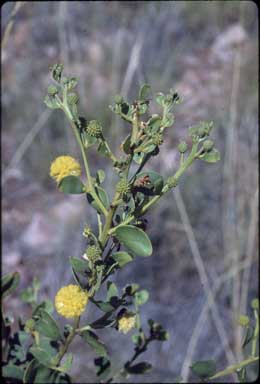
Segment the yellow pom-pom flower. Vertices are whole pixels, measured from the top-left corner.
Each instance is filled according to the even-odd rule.
[[[54,179],[59,183],[64,177],[69,176],[80,176],[81,174],[81,167],[80,165],[73,157],[69,156],[58,156],[52,163],[50,169],[50,176]]]
[[[82,290],[79,286],[75,285],[69,285],[61,288],[57,293],[55,299],[55,305],[57,312],[61,315],[66,318],[72,318],[80,316],[84,311],[88,301],[88,297],[87,293]]]
[[[132,328],[134,328],[136,321],[136,315],[128,313],[126,314],[124,314],[118,321],[118,327],[119,331],[125,334],[129,332]]]

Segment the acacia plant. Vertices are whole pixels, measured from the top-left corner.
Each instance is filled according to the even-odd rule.
[[[41,383],[70,383],[71,379],[68,372],[72,365],[73,355],[69,351],[70,345],[76,337],[82,339],[96,354],[94,361],[96,367],[97,381],[111,383],[134,374],[143,374],[152,368],[151,364],[145,361],[136,361],[153,341],[163,342],[168,340],[168,333],[161,325],[149,318],[148,324],[143,324],[140,313],[141,306],[146,303],[149,297],[148,292],[134,283],[128,283],[120,293],[111,277],[137,258],[151,256],[153,250],[151,242],[146,232],[147,223],[145,215],[164,195],[176,187],[181,177],[196,159],[209,163],[215,163],[220,159],[220,155],[213,142],[209,137],[213,128],[213,122],[202,122],[188,129],[190,140],[179,142],[178,149],[180,156],[179,165],[174,175],[165,178],[147,167],[149,160],[159,154],[165,131],[174,123],[174,117],[170,110],[181,101],[177,92],[171,89],[167,95],[160,93],[155,98],[162,110],[161,114],[149,114],[150,94],[150,86],[145,84],[140,88],[138,96],[133,103],[129,103],[122,97],[117,95],[111,110],[129,124],[129,133],[120,146],[121,155],[115,154],[105,137],[101,123],[96,120],[89,121],[78,113],[79,96],[74,90],[77,83],[76,77],[63,77],[63,66],[57,63],[51,70],[54,83],[50,85],[44,101],[49,108],[59,109],[66,115],[80,150],[83,162],[83,168],[77,160],[68,155],[57,157],[50,166],[50,175],[54,180],[58,189],[64,194],[80,194],[86,197],[86,201],[96,212],[97,224],[94,229],[87,222],[82,232],[86,242],[86,249],[83,255],[70,257],[69,261],[75,282],[60,288],[55,297],[55,308],[59,315],[70,320],[61,332],[61,327],[52,316],[54,309],[51,300],[38,301],[39,283],[35,278],[32,285],[22,292],[21,298],[30,305],[32,310],[31,317],[25,321],[18,318],[18,330],[12,334],[10,319],[2,314],[4,322],[4,361],[3,374],[8,382]],[[117,372],[110,361],[109,348],[99,339],[98,330],[104,328],[120,332],[126,335],[132,330],[133,353]],[[89,164],[88,154],[91,147],[96,148],[98,154],[107,158],[116,174],[117,180],[113,197],[109,198],[102,184],[105,178],[105,172],[99,169],[94,177]],[[13,292],[19,281],[19,274],[17,272],[3,276],[2,283],[4,297]],[[214,374],[211,362],[197,362],[193,367],[195,374],[204,378]],[[81,317],[84,312],[88,313],[89,302],[96,306],[100,312],[99,317],[91,324]]]

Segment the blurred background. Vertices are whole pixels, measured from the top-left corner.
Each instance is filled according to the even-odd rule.
[[[95,226],[96,215],[81,196],[68,197],[58,192],[49,176],[49,164],[57,155],[71,154],[81,161],[77,145],[62,112],[48,110],[42,102],[50,81],[49,67],[58,62],[64,63],[65,73],[79,77],[80,111],[88,119],[99,119],[115,153],[119,153],[120,142],[126,136],[128,127],[108,109],[116,93],[133,101],[142,82],[151,84],[154,95],[160,91],[166,93],[173,86],[185,101],[174,108],[175,124],[168,130],[158,158],[154,158],[149,167],[168,177],[178,168],[179,156],[176,148],[180,139],[187,139],[187,128],[203,120],[213,120],[215,124],[214,139],[222,160],[214,165],[198,160],[183,177],[177,189],[167,195],[149,214],[147,231],[152,239],[154,252],[150,258],[138,258],[111,279],[121,288],[131,281],[150,291],[150,301],[142,307],[143,319],[154,318],[170,332],[170,340],[164,343],[154,342],[143,357],[155,367],[150,373],[141,377],[131,377],[131,382],[174,382],[179,375],[186,381],[195,381],[189,369],[192,361],[213,358],[220,369],[241,359],[241,331],[235,322],[238,313],[250,313],[250,300],[258,295],[258,75],[258,17],[256,3],[248,1],[163,1],[31,2],[6,2],[2,8],[2,133],[2,273],[18,270],[21,274],[20,288],[24,289],[36,275],[42,283],[41,297],[53,299],[59,287],[73,282],[68,260],[69,256],[81,256],[86,244],[81,232],[86,222]],[[71,372],[74,382],[95,382],[93,352],[76,339],[71,348],[77,352]],[[130,338],[111,329],[99,332],[108,347],[117,368],[132,355],[133,345]],[[91,151],[90,156],[93,172],[101,168],[107,172],[105,186],[111,195],[117,178],[107,167],[107,161]],[[28,307],[19,300],[19,290],[6,305],[6,313],[29,317]],[[256,367],[251,367],[248,378],[253,380],[257,373]],[[87,322],[96,314],[89,306]],[[153,102],[150,113],[159,112],[158,106]],[[235,377],[227,377],[227,381],[235,381]]]

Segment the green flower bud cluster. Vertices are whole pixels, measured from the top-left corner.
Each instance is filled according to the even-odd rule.
[[[178,146],[178,150],[180,153],[184,153],[188,150],[188,146],[186,142],[185,141],[181,141]]]
[[[178,184],[178,178],[177,180],[174,176],[170,176],[167,180],[167,181],[166,183],[170,186],[168,187],[173,188],[177,186]]]
[[[71,94],[68,94],[67,98],[68,104],[73,105],[73,104],[77,104],[79,102],[79,98],[78,94],[74,93],[69,93]]]
[[[152,135],[152,142],[153,144],[158,146],[162,144],[163,142],[163,135],[160,133],[158,132]]]
[[[208,152],[209,152],[213,149],[214,145],[214,142],[211,140],[205,140],[203,143],[203,149]]]
[[[93,263],[99,259],[101,255],[101,250],[98,246],[94,245],[87,247],[86,255],[87,259]]]
[[[116,187],[116,191],[120,194],[122,195],[127,194],[130,190],[130,186],[127,180],[128,179],[122,178],[118,183]]]
[[[87,132],[90,136],[98,138],[100,138],[102,134],[102,127],[99,121],[95,120],[91,120],[88,124],[87,128]]]

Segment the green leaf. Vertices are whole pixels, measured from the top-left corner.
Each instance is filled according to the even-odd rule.
[[[131,154],[131,135],[128,135],[124,141],[123,142],[121,146],[121,147],[126,154]]]
[[[90,346],[96,353],[98,356],[102,356],[107,357],[107,350],[105,344],[100,341],[98,337],[94,332],[90,331],[86,330],[88,331],[83,331],[80,335]]]
[[[156,145],[154,144],[150,144],[146,146],[145,146],[142,151],[143,153],[148,154],[154,151],[156,147]]]
[[[137,305],[142,305],[146,303],[148,301],[149,297],[149,292],[146,290],[142,290],[135,293],[135,301]]]
[[[106,313],[106,314],[102,316],[102,317],[98,319],[94,322],[90,324],[90,327],[94,329],[100,329],[112,326],[116,321],[115,319],[109,319],[109,318],[111,315],[111,313]]]
[[[2,367],[2,376],[6,378],[10,378],[20,380],[22,381],[23,380],[24,370],[16,365],[12,364],[9,364]]]
[[[86,131],[83,131],[81,134],[81,136],[82,142],[85,148],[88,148],[95,144],[97,142],[97,138],[89,135]]]
[[[162,121],[162,120],[161,116],[157,115],[153,115],[148,122],[149,129],[149,133],[151,134],[156,133],[159,129],[161,125]]]
[[[136,163],[140,165],[142,162],[145,155],[146,154],[139,152],[141,153],[135,153],[133,159]]]
[[[113,259],[117,262],[118,262],[119,266],[122,267],[132,261],[133,261],[133,256],[126,252],[116,252],[111,255]]]
[[[246,329],[246,333],[243,341],[242,346],[243,349],[250,343],[254,336],[254,330],[252,326],[250,326]]]
[[[111,370],[111,364],[109,360],[105,357],[99,357],[93,360],[96,367],[98,367],[98,368],[96,373],[100,380],[102,380],[104,379],[110,374]]]
[[[73,359],[73,354],[71,353],[70,352],[67,356],[65,361],[61,367],[58,368],[63,372],[68,372],[70,369],[72,365]]]
[[[144,84],[140,87],[138,99],[141,100],[147,100],[149,95],[150,89],[151,91],[151,86],[148,84]]]
[[[61,340],[62,338],[61,333],[60,335],[60,330],[56,322],[53,318],[49,313],[42,309],[41,309],[33,316],[36,316],[35,329],[41,334],[54,340]]]
[[[192,364],[191,369],[194,374],[200,378],[204,379],[211,376],[215,374],[216,370],[216,364],[214,360],[207,360],[203,361],[199,361]]]
[[[220,152],[215,148],[213,148],[210,152],[206,152],[206,153],[199,156],[199,160],[200,159],[206,162],[210,163],[214,163],[220,160]]]
[[[63,178],[59,184],[58,188],[64,193],[69,194],[81,194],[86,192],[84,184],[81,181],[78,176],[68,176],[64,178]]]
[[[105,180],[105,172],[101,169],[100,168],[97,172],[96,179],[97,183],[100,184]]]
[[[94,302],[96,306],[104,312],[109,312],[114,310],[115,309],[113,305],[112,305],[108,302],[98,301],[96,301]]]
[[[165,96],[163,93],[158,93],[156,96],[156,101],[159,105],[164,106]]]
[[[111,297],[117,297],[118,295],[118,290],[115,284],[109,281],[107,283],[107,301],[109,301]]]
[[[49,355],[47,351],[39,347],[31,347],[29,351],[34,357],[35,358],[42,364],[48,366],[50,365],[51,357],[52,359],[51,355]]]
[[[48,108],[53,109],[58,109],[60,108],[60,104],[59,103],[56,99],[56,98],[52,96],[46,95],[43,101],[44,101],[44,102]]]
[[[145,176],[149,176],[150,184],[146,187],[141,187],[140,190],[142,190],[144,194],[153,195],[159,195],[163,189],[164,183],[163,179],[161,175],[153,171],[148,171],[144,172],[141,172],[136,175],[136,180]]]
[[[24,374],[23,382],[26,384],[30,384],[34,383],[38,384],[51,383],[67,384],[71,383],[70,377],[66,374],[61,372],[56,371],[45,366],[39,363],[37,359],[33,359],[28,365]]]
[[[133,284],[127,285],[124,289],[124,293],[129,296],[133,296],[135,293],[136,292],[138,291],[139,287],[139,285],[134,283]]]
[[[110,154],[107,148],[107,147],[103,141],[101,141],[99,145],[97,150],[100,155],[101,153],[101,155],[109,158],[110,156]]]
[[[14,273],[7,274],[3,276],[1,280],[2,292],[2,299],[3,299],[8,295],[9,295],[14,292],[18,285],[20,280],[20,276],[18,272],[14,272]]]
[[[172,125],[174,122],[174,115],[172,113],[168,113],[165,117],[165,119],[163,121],[163,125],[164,127],[168,127]]]
[[[139,256],[149,256],[152,254],[153,248],[152,250],[152,245],[149,238],[144,231],[131,225],[122,225],[116,229],[115,234],[116,238],[127,248],[132,252],[135,254]]]
[[[126,371],[130,374],[143,374],[151,370],[152,369],[152,365],[149,363],[145,362],[141,362],[137,364],[129,367],[127,366],[125,366]]]
[[[106,207],[104,208],[109,208],[109,199],[107,194],[105,190],[102,188],[98,186],[96,186],[95,189],[95,191],[103,204]],[[100,209],[95,200],[92,194],[93,193],[87,193],[87,199],[89,203],[90,204],[92,205],[94,209],[96,209],[99,213],[103,213]]]
[[[48,338],[44,337],[40,337],[39,342],[39,343],[37,346],[45,351],[52,357],[54,357],[58,352],[59,348],[59,344]]]
[[[87,261],[80,259],[76,257],[69,257],[69,261],[73,269],[76,273],[79,273],[86,276],[87,275],[90,273],[90,269]]]

